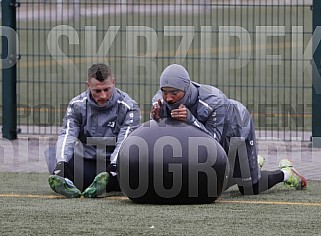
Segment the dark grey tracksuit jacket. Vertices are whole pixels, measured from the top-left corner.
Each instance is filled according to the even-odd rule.
[[[127,94],[119,89],[115,88],[112,97],[105,106],[98,106],[89,95],[89,89],[72,99],[68,105],[66,113],[63,122],[62,128],[56,144],[56,162],[63,161],[68,162],[73,156],[75,151],[80,153],[85,158],[93,159],[94,158],[105,158],[112,164],[116,164],[119,150],[122,143],[129,133],[140,126],[141,115],[140,110],[136,102]],[[83,150],[77,148],[77,143],[82,143]],[[105,146],[108,142],[110,147]],[[96,148],[98,147],[104,147],[106,148]]]
[[[188,118],[187,123],[195,126],[202,130],[214,138],[224,149],[228,155],[233,142],[234,148],[238,149],[241,142],[246,145],[246,150],[244,155],[246,159],[246,165],[249,165],[249,173],[243,172],[241,177],[240,166],[237,166],[234,172],[237,172],[236,176],[239,180],[234,182],[240,184],[250,184],[258,182],[260,175],[257,162],[257,155],[255,133],[253,121],[250,114],[244,105],[232,99],[228,99],[224,93],[215,87],[207,85],[199,84],[192,82],[191,88],[192,86],[191,98],[186,106],[191,113]],[[161,113],[161,117],[170,117],[170,111],[168,107],[162,105]],[[153,104],[157,103],[160,98],[163,103],[162,96],[162,92],[159,90],[152,99]],[[229,162],[234,166],[234,159]]]

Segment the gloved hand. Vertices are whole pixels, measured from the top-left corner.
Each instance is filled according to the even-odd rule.
[[[107,172],[113,176],[117,175],[116,174],[117,169],[116,164],[109,164],[107,167],[106,172]]]
[[[193,124],[196,119],[190,111],[191,110],[187,109],[187,114],[186,123],[190,124],[191,126]]]
[[[162,104],[160,99],[158,99],[157,103],[155,103],[152,107],[151,113],[150,114],[150,118],[157,121],[161,118],[160,112],[161,114],[160,109],[162,108]]]
[[[54,175],[56,175],[60,176],[64,178],[68,178],[69,180],[73,181],[73,177],[68,167],[66,162],[62,161],[61,161],[57,163],[54,172],[53,170]]]
[[[174,119],[179,120],[185,122],[189,124],[193,124],[195,118],[188,108],[184,105],[182,104],[181,103],[177,109],[175,109],[171,110],[171,117]]]

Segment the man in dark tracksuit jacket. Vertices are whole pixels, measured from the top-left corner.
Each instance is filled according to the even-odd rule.
[[[165,68],[160,78],[160,89],[153,98],[153,105],[151,113],[151,118],[157,120],[161,118],[168,117],[182,121],[197,127],[211,136],[223,147],[228,156],[231,169],[227,187],[237,184],[242,194],[257,194],[268,189],[281,182],[298,189],[305,189],[307,183],[303,176],[295,169],[289,160],[282,160],[279,165],[280,170],[270,171],[261,171],[258,164],[258,158],[256,144],[255,133],[253,121],[246,107],[237,101],[227,98],[223,92],[213,86],[198,84],[190,80],[189,75],[185,68],[180,65],[174,64]]]
[[[140,110],[137,104],[129,95],[115,87],[115,79],[110,68],[104,64],[94,64],[89,68],[88,73],[87,90],[71,100],[69,104],[63,121],[63,125],[57,141],[55,152],[51,150],[47,153],[47,157],[49,165],[49,171],[53,174],[49,179],[49,184],[53,190],[67,197],[95,197],[106,191],[119,190],[119,186],[116,174],[116,166],[118,154],[121,145],[125,138],[135,129],[139,127],[141,117]]]

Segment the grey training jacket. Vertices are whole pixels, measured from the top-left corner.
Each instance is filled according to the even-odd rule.
[[[232,99],[228,99],[224,93],[218,89],[212,86],[200,84],[191,81],[191,90],[190,98],[185,106],[192,112],[188,118],[187,123],[196,126],[216,139],[219,143],[223,144],[225,138],[238,137],[242,137],[247,138],[252,129],[251,124],[252,120],[249,113],[244,105]],[[158,99],[161,99],[162,103],[164,102],[162,98],[162,92],[159,90],[152,99],[153,104],[156,104]],[[161,109],[161,117],[170,117],[170,111],[165,105]]]
[[[249,171],[241,172],[240,165],[237,168],[230,172],[229,186],[235,184],[244,185],[256,183],[260,180],[260,171],[258,167],[257,160],[255,134],[253,121],[246,107],[239,102],[227,98],[223,92],[212,86],[199,84],[192,82],[189,94],[190,97],[184,105],[189,109],[190,113],[187,119],[186,123],[196,126],[217,140],[228,155],[231,166],[234,166],[235,162],[234,153],[238,155],[240,160],[249,160],[244,165],[250,167]],[[161,117],[170,117],[170,110],[162,101],[163,105],[160,111],[161,113]],[[162,92],[159,90],[152,100],[154,105],[158,98],[162,100]],[[242,148],[239,150],[244,141],[246,148],[245,153]],[[237,174],[237,178],[231,177],[236,170]],[[231,155],[228,154],[231,149]]]
[[[75,154],[83,156],[85,158],[105,158],[112,164],[116,164],[119,150],[122,143],[131,131],[139,127],[141,120],[141,115],[139,107],[135,101],[124,92],[114,87],[112,98],[107,102],[105,106],[99,106],[94,102],[89,94],[89,90],[82,93],[69,102],[63,122],[62,128],[56,144],[56,156],[57,162],[62,161],[68,162]]]

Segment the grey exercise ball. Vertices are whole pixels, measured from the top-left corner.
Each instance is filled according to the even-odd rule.
[[[158,121],[151,120],[143,124],[129,135],[125,140],[120,148],[118,160],[118,176],[121,189],[128,198],[137,203],[158,204],[201,204],[214,202],[221,194],[226,183],[229,166],[226,153],[216,140],[198,128],[185,123],[169,119],[162,119]]]

